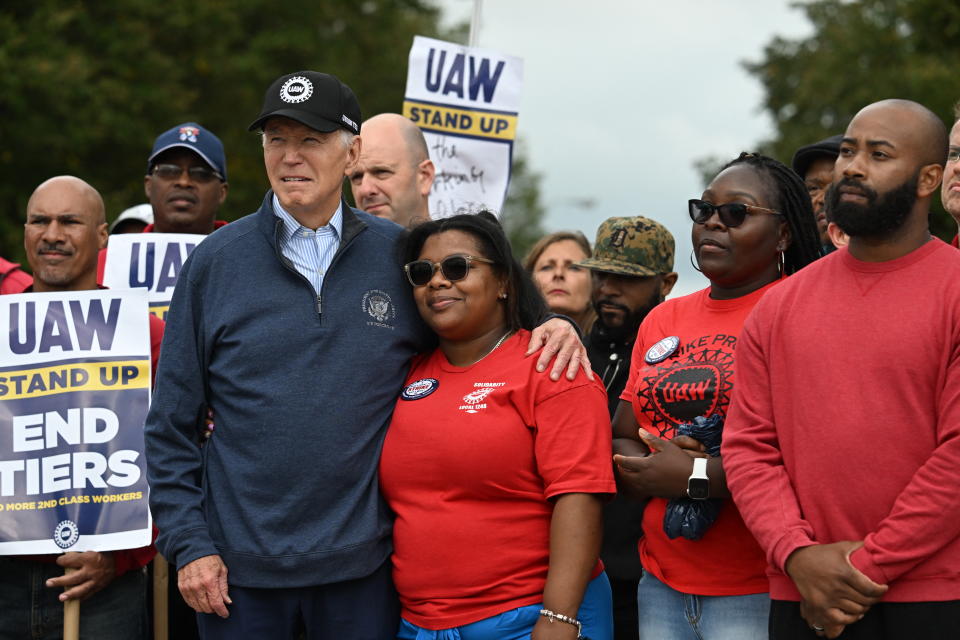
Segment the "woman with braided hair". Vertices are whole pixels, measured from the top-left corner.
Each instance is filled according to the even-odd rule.
[[[734,357],[736,342],[746,316],[766,291],[819,256],[820,246],[809,197],[801,179],[785,165],[762,155],[744,153],[726,165],[698,198],[689,200],[695,265],[710,281],[710,287],[690,295],[666,301],[651,311],[642,324],[633,351],[630,376],[614,419],[614,459],[620,487],[647,503],[639,552],[645,573],[638,590],[640,639],[699,638],[705,640],[766,639],[769,604],[764,555],[743,523],[727,489],[720,455],[710,456],[701,442],[678,432],[701,416],[722,424],[734,383]],[[676,513],[712,511],[716,519],[676,525]]]

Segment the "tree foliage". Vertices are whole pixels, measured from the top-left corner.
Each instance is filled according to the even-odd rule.
[[[501,217],[501,221],[511,243],[514,255],[521,259],[544,233],[542,222],[545,212],[540,200],[540,186],[541,176],[529,169],[522,146],[519,142],[514,148],[511,178]]]
[[[775,122],[777,136],[765,145],[764,151],[788,163],[797,148],[843,131],[850,120],[861,107],[878,100],[895,97],[914,100],[930,108],[949,124],[953,123],[952,107],[960,97],[960,87],[957,83],[957,62],[960,58],[960,4],[938,0],[816,0],[796,6],[805,13],[815,29],[810,37],[797,40],[776,37],[766,46],[762,60],[745,64],[748,71],[761,81],[766,91],[764,106]],[[936,200],[931,220],[932,229],[941,237],[950,238],[956,231],[956,226]]]
[[[22,262],[22,220],[29,195],[37,184],[54,175],[71,174],[87,180],[104,195],[109,220],[126,207],[145,201],[143,179],[152,142],[159,133],[181,122],[197,121],[221,137],[227,152],[230,191],[220,216],[230,221],[257,209],[267,187],[258,138],[246,128],[259,112],[264,90],[279,75],[304,68],[331,72],[349,84],[358,96],[364,116],[401,109],[406,82],[408,53],[414,34],[456,41],[467,37],[463,26],[441,33],[438,9],[428,0],[288,0],[280,3],[269,0],[115,0],[109,3],[95,0],[17,0],[0,5],[0,136],[4,143],[0,153],[0,255]],[[518,159],[512,191],[521,193],[519,206],[537,206],[537,178],[526,176],[522,159]]]
[[[4,3],[0,11],[0,138],[4,143],[0,156],[0,255],[22,259],[22,216],[32,188],[48,177],[72,173],[92,183],[105,197],[109,219],[128,206],[144,201],[143,178],[152,141],[160,132],[180,122],[196,120],[220,136],[227,150],[230,192],[221,214],[229,220],[256,209],[267,186],[258,139],[245,129],[258,113],[265,88],[280,74],[305,68],[331,72],[346,81],[359,97],[364,115],[401,109],[409,50],[414,34],[438,37],[438,10],[424,0],[342,0],[273,2],[269,0],[113,0],[35,0]]]

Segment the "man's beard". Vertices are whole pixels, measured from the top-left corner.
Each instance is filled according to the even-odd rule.
[[[859,181],[848,178],[844,178],[829,187],[826,198],[827,214],[828,220],[834,222],[850,237],[883,237],[902,228],[917,198],[919,172],[898,187],[885,192],[882,196]],[[839,189],[844,186],[856,188],[862,192],[867,199],[867,203],[862,205],[850,202],[842,202]]]
[[[635,339],[640,325],[650,311],[663,301],[658,286],[647,302],[632,312],[626,306],[604,298],[594,301],[594,307],[597,313],[596,323],[604,336],[612,341],[629,340]],[[624,315],[624,321],[620,326],[612,327],[605,323],[600,307],[601,303],[621,310]]]

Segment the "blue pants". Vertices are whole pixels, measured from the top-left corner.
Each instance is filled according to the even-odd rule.
[[[736,596],[701,596],[682,593],[671,588],[646,571],[639,583],[638,594],[639,640],[767,640],[770,599],[767,593]]]
[[[396,640],[529,640],[533,628],[539,619],[539,612],[544,606],[539,603],[518,608],[469,624],[449,629],[434,631],[421,628],[402,619]],[[588,584],[577,618],[583,623],[582,632],[583,636],[592,640],[611,640],[613,636],[612,605],[610,586],[605,573],[602,573]],[[566,624],[560,622],[553,624]]]
[[[63,603],[57,599],[64,589],[45,587],[45,580],[64,575],[64,569],[58,565],[12,557],[0,557],[0,640],[60,640],[63,636]],[[109,585],[80,603],[80,640],[139,640],[147,638],[146,577],[145,568],[128,572],[112,581]]]
[[[372,575],[359,579],[311,587],[264,589],[229,586],[229,594],[233,603],[228,606],[230,616],[224,620],[215,614],[197,614],[200,637],[207,640],[296,640],[302,632],[307,640],[393,640],[399,619],[399,603],[392,581],[390,564],[388,560]]]

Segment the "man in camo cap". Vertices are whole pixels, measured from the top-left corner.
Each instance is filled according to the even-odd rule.
[[[642,216],[608,218],[599,228],[592,257],[579,263],[593,271],[592,301],[597,313],[597,318],[585,341],[592,367],[607,388],[611,418],[620,401],[619,397],[628,379],[631,354],[640,324],[650,310],[664,300],[675,284],[678,276],[673,270],[674,238],[663,225]],[[637,552],[637,544],[641,533],[642,505],[619,496],[605,506],[602,557],[613,589],[615,640],[636,639],[638,635],[636,591],[642,571]]]

